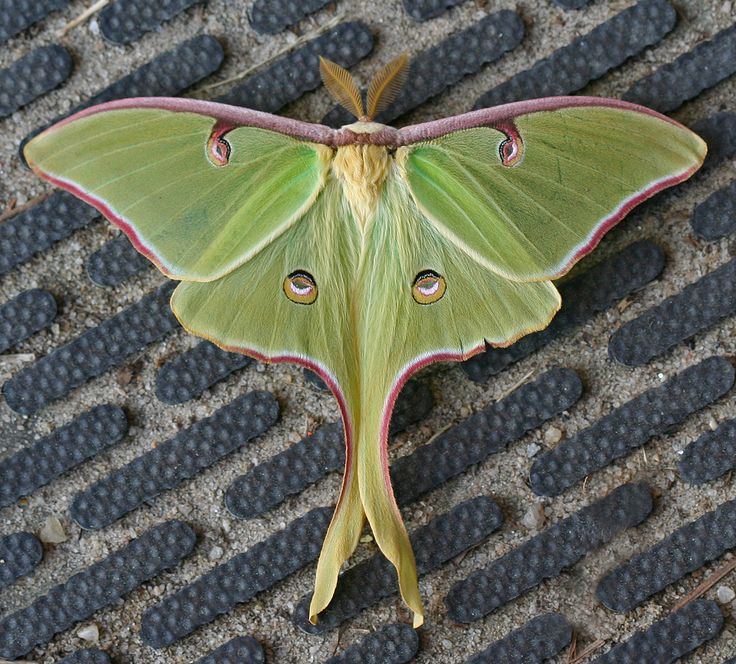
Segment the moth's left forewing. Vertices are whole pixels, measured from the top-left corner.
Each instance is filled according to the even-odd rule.
[[[448,241],[501,276],[518,281],[542,280],[559,277],[596,246],[603,234],[635,207],[658,191],[688,178],[702,163],[707,149],[703,141],[694,133],[669,118],[635,105],[596,98],[570,97],[517,103],[400,130],[399,134],[405,145],[396,152],[415,203]]]

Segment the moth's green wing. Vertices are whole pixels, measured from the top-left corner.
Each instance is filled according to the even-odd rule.
[[[491,125],[462,129],[399,149],[397,157],[405,167],[405,175],[415,201],[441,234],[465,253],[508,279],[524,281],[559,277],[596,245],[604,233],[633,207],[658,190],[688,177],[701,165],[707,148],[697,135],[669,119],[644,109],[611,105],[583,98],[579,105],[529,112],[536,102],[508,105],[510,116],[497,118]],[[458,117],[458,126],[466,116]],[[520,108],[526,112],[512,114]]]
[[[253,126],[231,127],[224,143],[216,140],[227,126],[214,117],[192,112],[177,112],[161,108],[114,108],[58,124],[31,140],[24,153],[33,170],[91,202],[130,237],[137,249],[151,259],[168,277],[205,282],[220,277],[247,260],[293,224],[314,201],[324,183],[332,150],[320,144],[304,142],[278,132]],[[218,166],[218,157],[227,159],[227,167]]]

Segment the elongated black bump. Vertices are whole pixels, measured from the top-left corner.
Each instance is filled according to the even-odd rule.
[[[648,309],[623,325],[610,336],[608,349],[610,357],[620,363],[629,366],[641,366],[680,343],[706,330],[736,312],[736,258],[686,286],[680,291]]]
[[[540,664],[556,655],[569,644],[572,638],[572,628],[564,616],[558,613],[548,613],[536,617],[501,639],[491,644],[488,648],[466,660],[464,664],[517,664],[521,662],[525,664]]]
[[[107,6],[100,12],[98,20],[100,31],[107,40],[117,44],[128,44],[137,40],[146,33],[155,29],[190,7],[207,0],[117,0]]]
[[[593,660],[591,664],[640,664],[644,662],[657,662],[657,664],[670,664],[680,659],[720,633],[723,625],[723,616],[717,604],[710,600],[696,600],[677,611],[656,622],[645,630],[638,632],[626,641]]]
[[[494,561],[490,566],[475,572],[465,579],[454,584],[446,598],[449,617],[459,622],[468,623],[479,619],[540,584],[543,580],[556,577],[564,570],[572,566],[586,554],[614,538],[622,530],[638,525],[647,518],[652,508],[651,490],[645,484],[635,483],[622,485],[604,497],[551,526]]]
[[[708,152],[702,168],[696,176],[705,177],[710,170],[736,154],[736,113],[730,112],[719,112],[695,122],[691,127],[708,145]]]
[[[714,431],[707,431],[696,440],[690,443],[683,451],[679,463],[679,470],[682,477],[690,484],[700,484],[717,478],[736,468],[736,419],[731,419],[721,423]]]
[[[22,414],[31,414],[69,393],[89,380],[124,362],[133,353],[139,351],[177,329],[178,324],[169,306],[169,300],[176,283],[168,282],[130,306],[18,372],[3,385],[2,392],[10,408]]]
[[[403,0],[403,5],[405,10],[409,16],[418,21],[425,21],[439,16],[449,9],[466,1],[464,0]]]
[[[165,491],[170,490],[228,455],[270,427],[277,419],[279,410],[278,403],[270,392],[260,391],[242,395],[216,411],[213,415],[201,420],[111,473],[74,497],[70,507],[70,515],[82,528],[95,529],[104,527]]]
[[[87,273],[89,277],[95,284],[105,287],[111,287],[119,285],[129,278],[141,272],[151,265],[150,261],[135,249],[131,242],[124,234],[121,233],[113,239],[108,241],[88,257],[86,264]]]
[[[691,225],[696,235],[707,240],[715,240],[732,234],[736,228],[736,180],[728,185],[716,191],[695,208],[691,221]]]
[[[372,632],[355,644],[327,660],[323,664],[403,664],[412,660],[416,655],[419,649],[419,638],[416,630],[409,625],[401,623],[396,623]]]
[[[426,525],[413,531],[410,536],[419,575],[424,575],[438,568],[452,558],[480,542],[501,526],[504,518],[497,504],[488,496],[479,496],[473,499],[462,502],[451,510],[435,517]],[[380,553],[344,571],[340,576],[335,593],[329,605],[320,615],[316,626],[309,622],[309,606],[311,595],[304,596],[299,602],[294,613],[294,623],[303,630],[312,634],[321,633],[335,628],[364,609],[398,591],[395,567]]]
[[[572,94],[620,65],[649,46],[658,42],[673,29],[676,22],[676,11],[667,0],[641,0],[635,5],[628,8],[534,64],[531,68],[521,72],[482,95],[474,104],[475,109],[494,106],[505,103],[549,96]]]
[[[0,44],[1,44],[42,19],[50,13],[68,6],[69,0],[0,0]]]
[[[53,295],[44,289],[36,288],[22,292],[4,304],[0,305],[0,352],[4,352],[18,343],[51,324],[56,317],[57,311],[57,306]]]
[[[598,583],[596,594],[604,605],[617,612],[627,612],[670,585],[736,546],[736,499],[720,504],[716,509],[684,525],[647,550],[634,556],[605,575]]]
[[[111,405],[99,405],[80,415],[70,422],[15,453],[0,460],[0,507],[5,507],[45,485],[122,439],[128,431],[128,421],[125,413],[121,408]]]
[[[644,240],[632,243],[619,252],[601,262],[589,270],[566,281],[559,288],[562,299],[562,307],[548,327],[541,331],[527,335],[507,348],[490,348],[460,364],[463,370],[473,382],[484,382],[510,365],[524,358],[555,340],[569,334],[597,313],[608,309],[659,276],[665,264],[664,252],[657,244]]]
[[[711,357],[678,373],[663,384],[640,394],[549,451],[537,457],[530,471],[530,482],[533,491],[539,495],[554,496],[560,494],[589,475],[644,444],[654,436],[662,434],[683,421],[690,415],[721,397],[733,387],[735,373],[730,361],[720,357]]]
[[[0,118],[8,116],[37,98],[55,88],[67,79],[71,73],[73,66],[71,55],[68,50],[59,45],[50,45],[35,49],[12,64],[7,68],[0,70]]]
[[[255,0],[249,12],[250,23],[255,31],[266,34],[277,34],[288,27],[297,23],[309,15],[325,7],[331,0]]]
[[[18,532],[0,538],[0,589],[9,586],[19,578],[28,574],[39,564],[43,556],[43,548],[39,540],[32,534],[28,532]]]
[[[100,561],[81,571],[37,598],[27,607],[0,619],[0,656],[11,660],[24,656],[35,646],[47,643],[54,635],[67,629],[113,603],[162,571],[175,565],[190,553],[197,537],[188,525],[180,521],[172,520],[157,525]]]
[[[232,639],[207,655],[197,660],[194,664],[263,664],[265,661],[265,656],[263,648],[259,642],[252,637],[244,637],[240,636]]]
[[[104,652],[98,649],[83,649],[75,652],[69,655],[59,662],[57,664],[112,664],[109,656]]]

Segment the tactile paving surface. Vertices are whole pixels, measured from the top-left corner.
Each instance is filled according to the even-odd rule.
[[[736,499],[720,505],[714,510],[683,526],[646,551],[636,555],[604,576],[597,586],[596,595],[603,604],[614,611],[623,612],[629,611],[653,595],[706,563],[719,557],[726,551],[736,546]]]
[[[693,231],[700,237],[707,240],[716,240],[731,234],[736,230],[736,180],[712,194],[695,208],[691,221]]]
[[[326,6],[331,0],[255,0],[250,11],[250,24],[258,32],[268,34],[275,34],[298,22],[307,16]]]
[[[684,480],[691,484],[700,484],[717,478],[732,470],[736,467],[736,420],[732,419],[723,422],[713,431],[708,431],[687,446],[683,451],[678,465],[680,473]]]
[[[368,55],[373,50],[374,40],[371,30],[365,23],[355,21],[343,23],[278,59],[270,65],[229,90],[226,94],[217,97],[216,101],[263,111],[274,113],[306,93],[317,88],[322,84],[319,72],[319,55],[324,56],[347,69]]]
[[[113,239],[108,241],[88,257],[86,265],[89,278],[97,285],[105,287],[111,287],[119,285],[129,278],[143,271],[147,268],[152,267],[150,261],[137,251],[127,237],[122,233]]]
[[[10,585],[19,578],[30,573],[39,563],[43,556],[43,548],[39,540],[32,534],[28,532],[20,532],[11,534],[0,538],[0,589]]]
[[[89,617],[96,611],[114,602],[147,580],[179,562],[190,553],[197,539],[191,528],[181,521],[171,520],[155,526],[99,562],[76,574],[36,599],[27,607],[0,619],[0,656],[10,659],[16,659],[26,654],[36,645],[48,642],[54,635]]]
[[[685,420],[690,415],[721,397],[733,386],[735,374],[733,366],[726,358],[712,357],[686,369],[658,387],[647,390],[606,415],[593,424],[537,458],[530,469],[530,482],[532,490],[539,495],[556,496],[586,477],[647,442],[652,437],[663,433]]]
[[[544,579],[553,578],[575,563],[586,554],[609,541],[621,531],[637,525],[646,519],[652,508],[652,497],[649,487],[640,482],[620,486],[609,494],[550,527],[494,561],[489,567],[473,573],[468,578],[453,585],[446,599],[449,616],[457,622],[471,622],[479,619],[541,583]]]
[[[419,638],[417,632],[409,624],[395,623],[369,634],[358,643],[325,661],[326,664],[403,664],[412,660],[419,649]]]
[[[416,55],[410,62],[408,77],[412,84],[405,88],[395,102],[377,117],[378,122],[389,123],[433,97],[439,94],[464,77],[477,71],[485,64],[496,60],[520,43],[524,35],[524,25],[519,15],[510,10],[503,10],[489,15],[467,28],[451,35],[438,44]],[[321,120],[329,126],[338,127],[355,121],[351,114],[341,107],[336,107]]]
[[[507,348],[489,348],[461,364],[463,370],[470,379],[476,382],[484,382],[515,362],[533,353],[552,341],[569,333],[597,313],[608,309],[635,291],[640,289],[658,276],[664,267],[665,259],[664,253],[659,246],[649,241],[642,241],[634,243],[582,274],[571,278],[559,287],[563,304],[561,309],[547,328],[539,332],[527,335]]]
[[[197,660],[194,664],[263,664],[265,657],[263,649],[260,643],[252,637],[235,637],[209,654]]]
[[[100,405],[80,415],[66,425],[15,453],[0,460],[0,507],[5,507],[43,486],[122,439],[128,431],[128,421],[125,413],[121,408],[111,405]]]
[[[0,0],[0,44],[24,30],[28,27],[39,21],[51,12],[63,8],[68,4],[70,0]]]
[[[147,610],[143,615],[141,625],[141,638],[144,643],[154,648],[162,648],[173,643],[241,603],[247,602],[259,593],[273,586],[317,558],[333,511],[329,506],[312,510],[243,553],[238,554]]]
[[[640,0],[637,4],[625,10],[536,63],[529,69],[521,72],[479,97],[473,108],[477,109],[520,100],[549,96],[570,94],[577,91],[651,45],[657,43],[675,26],[676,12],[668,0]]]
[[[138,351],[176,329],[179,325],[169,307],[169,299],[176,283],[167,282],[137,302],[44,357],[17,373],[3,385],[2,391],[8,405],[18,413],[31,414],[91,379],[120,364],[132,353]]]
[[[98,649],[83,649],[75,652],[61,660],[58,664],[111,664],[111,661],[108,655],[104,652]]]
[[[70,507],[70,513],[75,522],[87,529],[103,528],[145,502],[189,479],[234,451],[256,436],[262,433],[277,420],[279,409],[278,402],[270,392],[250,392],[237,398],[208,417],[179,432],[172,438],[113,472],[84,491],[76,495]]]
[[[687,605],[682,609],[660,620],[644,631],[637,633],[625,642],[613,648],[603,655],[593,660],[591,664],[639,664],[643,662],[661,664],[670,664],[692,651],[704,642],[713,638],[720,632],[723,624],[723,616],[717,604],[709,600],[697,600]]]
[[[732,259],[720,267],[707,274],[620,327],[609,339],[609,354],[611,358],[627,366],[641,366],[683,341],[703,331],[736,312],[736,259]]]
[[[491,498],[482,495],[461,503],[448,512],[435,517],[426,525],[409,534],[416,559],[417,572],[420,576],[429,573],[469,548],[477,544],[501,526],[504,518],[499,507]],[[398,591],[395,568],[381,553],[353,566],[341,574],[332,602],[320,615],[316,625],[311,624],[308,619],[311,594],[299,601],[294,613],[294,623],[307,633],[318,634],[335,628],[364,609]]]
[[[170,404],[182,403],[198,397],[207,389],[234,372],[251,364],[253,359],[243,354],[225,351],[208,341],[202,341],[193,348],[169,360],[159,369],[156,379],[156,396],[160,401]]]
[[[418,21],[424,21],[439,16],[447,10],[465,1],[466,0],[403,0],[403,5],[406,12],[413,18]]]
[[[48,127],[61,119],[90,106],[127,97],[156,96],[174,96],[218,70],[224,58],[224,52],[221,45],[214,37],[207,35],[199,35],[180,44],[150,61],[94,95],[87,100],[28,134],[19,144],[19,156],[24,164],[23,148],[29,140]]]
[[[235,479],[227,489],[225,500],[227,507],[234,516],[244,519],[255,518],[279,504],[289,496],[298,493],[330,472],[343,469],[345,461],[345,440],[341,421],[322,425],[317,431],[256,466],[249,472]],[[423,418],[433,407],[433,396],[424,381],[410,380],[401,391],[396,403],[390,426],[390,433],[397,433]]]
[[[116,0],[107,6],[99,13],[99,27],[103,36],[110,41],[119,44],[128,44],[137,40],[145,33],[157,28],[162,24],[193,5],[206,0]]]
[[[495,642],[480,653],[466,660],[465,664],[540,664],[546,660],[552,658],[571,642],[572,634],[572,628],[564,616],[558,613],[546,613],[531,620],[505,637]]]
[[[37,288],[24,291],[0,306],[0,353],[4,352],[16,344],[51,324],[56,317],[57,311],[56,302],[52,294],[45,290]]]
[[[664,113],[673,111],[687,101],[736,72],[736,24],[714,36],[711,40],[700,43],[691,51],[664,65],[653,73],[636,82],[624,95],[622,99],[649,107]]]
[[[14,62],[10,67],[0,70],[0,118],[6,117],[35,99],[58,86],[70,76],[73,66],[73,62],[69,51],[60,45],[51,45],[36,49],[27,55]]]

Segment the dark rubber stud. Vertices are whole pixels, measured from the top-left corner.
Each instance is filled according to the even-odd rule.
[[[449,9],[466,1],[464,0],[403,0],[403,5],[406,12],[414,19],[418,21],[425,21],[439,16]]]
[[[572,628],[564,616],[558,613],[547,613],[534,618],[505,637],[495,642],[482,652],[466,660],[465,664],[518,664],[522,662],[526,664],[540,664],[556,655],[569,644],[572,638]]]
[[[256,32],[267,34],[276,34],[297,23],[309,15],[316,12],[329,4],[330,0],[255,0],[249,14],[251,25]]]
[[[607,310],[623,299],[655,279],[662,271],[665,261],[664,252],[657,244],[644,240],[632,244],[580,275],[574,277],[562,284],[559,288],[563,304],[561,309],[548,327],[541,331],[527,335],[507,348],[490,348],[460,364],[463,370],[473,382],[484,382],[510,365],[530,355],[554,340],[569,334],[597,313]]]
[[[102,34],[107,40],[119,44],[128,44],[137,40],[147,32],[154,30],[188,8],[206,0],[116,0],[112,4],[108,5],[99,13],[99,27]]]
[[[424,575],[438,568],[449,560],[482,541],[502,525],[503,516],[497,504],[488,496],[480,496],[461,503],[448,512],[435,517],[426,525],[415,530],[410,536],[419,575]],[[379,552],[365,561],[357,564],[341,574],[335,593],[329,605],[320,615],[316,626],[309,622],[309,605],[312,595],[307,595],[300,600],[294,612],[294,623],[306,632],[312,634],[322,633],[335,628],[364,609],[397,592],[396,571],[393,565]]]
[[[66,657],[57,664],[112,664],[112,662],[106,653],[98,649],[87,649],[77,651]]]
[[[70,53],[63,47],[59,45],[51,45],[38,48],[13,63],[10,67],[0,70],[0,118],[8,116],[42,95],[57,87],[69,77],[73,67],[73,63]]]
[[[590,3],[591,0],[553,0],[555,4],[566,10],[577,10],[581,9]]]
[[[606,653],[593,660],[591,664],[640,664],[644,663],[671,664],[719,634],[723,625],[723,616],[717,604],[709,600],[697,600],[690,603],[680,610],[656,622],[647,629],[637,633],[625,642],[616,646]]]
[[[223,645],[207,655],[197,660],[194,664],[264,664],[265,660],[264,652],[260,643],[252,637],[237,637],[232,639]]]
[[[736,113],[728,112],[720,112],[696,122],[690,127],[708,144],[708,152],[704,163],[696,178],[706,176],[708,171],[724,161],[736,155]]]
[[[70,515],[82,528],[95,529],[105,527],[142,504],[171,489],[222,459],[268,429],[278,418],[278,402],[270,392],[250,392],[237,398],[208,417],[201,420],[110,474],[75,496],[70,507]]]
[[[728,360],[720,357],[711,357],[680,372],[663,384],[640,394],[549,451],[537,457],[530,471],[531,489],[539,495],[557,496],[589,475],[644,444],[654,436],[663,434],[730,390],[734,382],[734,369]]]
[[[42,19],[50,13],[63,8],[69,4],[69,0],[0,0],[0,44],[1,44]]]
[[[633,557],[604,576],[598,584],[596,593],[600,601],[610,609],[623,613],[631,610],[653,595],[736,546],[736,499],[721,504],[717,508],[686,524],[647,550]]]
[[[37,645],[48,643],[54,635],[88,618],[97,611],[113,604],[120,598],[161,572],[177,564],[192,551],[196,538],[191,528],[181,521],[172,520],[159,524],[105,558],[71,577],[67,581],[52,588],[27,607],[0,619],[0,656],[11,660],[24,656]]]
[[[473,573],[468,578],[453,585],[446,599],[449,617],[458,622],[468,623],[479,619],[540,584],[543,580],[555,577],[573,565],[585,555],[611,540],[621,531],[639,524],[647,518],[652,508],[652,499],[649,487],[642,483],[622,485],[606,496],[546,529],[496,560],[488,567]]]
[[[676,22],[676,11],[667,0],[640,0],[637,4],[624,10],[610,19],[534,64],[531,68],[521,72],[479,97],[474,106],[478,109],[521,100],[574,93],[648,47],[658,42],[673,29]]]
[[[24,496],[28,495],[122,439],[128,431],[128,421],[125,413],[120,407],[109,405],[99,405],[88,411],[46,436],[13,454],[0,460],[0,507],[11,505]]]
[[[45,290],[38,288],[24,291],[4,304],[0,305],[0,352],[4,352],[18,343],[51,324],[56,317],[57,311],[56,302],[52,294]]]
[[[159,288],[115,315],[17,373],[3,385],[2,391],[10,408],[22,414],[31,414],[113,367],[121,365],[133,353],[162,338],[179,327],[169,305],[169,299],[176,283],[167,281]]]
[[[149,260],[136,250],[129,240],[124,234],[120,233],[117,237],[108,241],[88,257],[86,264],[88,277],[96,284],[105,287],[111,287],[118,286],[129,278],[152,266]]]
[[[716,240],[731,234],[736,230],[736,180],[730,184],[718,190],[712,194],[702,203],[695,208],[691,221],[692,228],[696,235],[707,240]]]
[[[404,664],[412,660],[417,654],[419,647],[419,638],[416,630],[409,625],[400,623],[395,623],[378,630],[374,631],[344,651],[326,660],[324,664]]]
[[[681,475],[688,483],[698,485],[717,478],[736,468],[736,420],[732,419],[723,422],[713,431],[708,431],[692,442],[684,449],[679,463],[679,470]]]
[[[9,586],[19,578],[28,574],[39,564],[43,556],[43,548],[39,540],[32,534],[28,532],[18,532],[0,538],[0,589]]]

